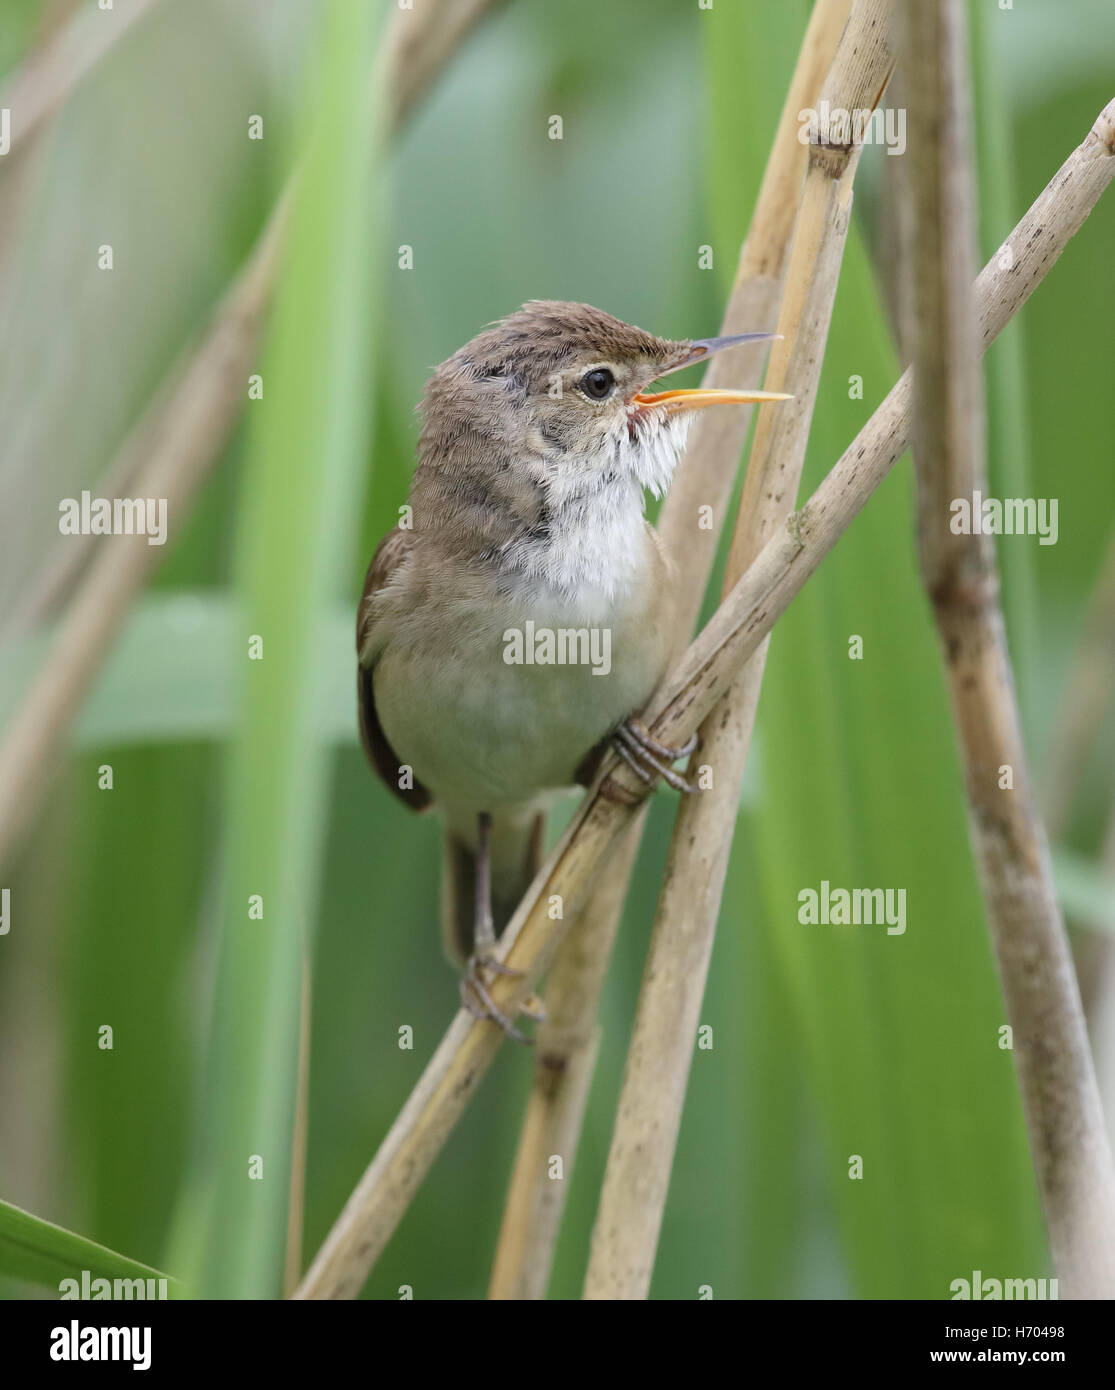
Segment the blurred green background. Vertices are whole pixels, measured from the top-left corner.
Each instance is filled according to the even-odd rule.
[[[265,398],[245,402],[238,429],[189,517],[172,515],[165,559],[91,690],[29,834],[0,872],[13,904],[12,931],[0,940],[0,1197],[221,1296],[277,1295],[283,1284],[304,953],[311,983],[303,1254],[310,1259],[414,1084],[456,1006],[456,982],[440,956],[437,920],[439,826],[402,809],[365,767],[354,733],[352,616],[365,564],[405,498],[418,426],[413,409],[430,369],[490,320],[535,297],[581,299],[672,338],[715,333],[809,10],[805,1],[517,0],[496,7],[392,137],[376,110],[372,53],[395,4],[156,0],[74,89],[32,149],[0,158],[0,719],[6,723],[46,653],[56,612],[16,621],[70,542],[57,534],[58,499],[101,488],[127,431],[196,337],[250,250],[297,158],[305,174],[260,364]],[[990,948],[966,837],[962,792],[933,632],[915,573],[909,462],[898,467],[775,632],[702,1021],[713,1028],[713,1050],[696,1052],[652,1296],[946,1298],[952,1278],[1049,1273]],[[1103,202],[988,360],[990,465],[1000,494],[1059,498],[1059,542],[1000,541],[1010,632],[1035,774],[1047,786],[1071,672],[1115,518],[1111,388],[1114,208]],[[971,5],[984,256],[997,246],[1111,98],[1113,39],[1104,0],[1003,8],[983,0]],[[506,1047],[366,1285],[367,1297],[483,1297],[532,1064],[527,1051]],[[805,472],[811,490],[870,416],[900,368],[884,294],[889,158],[866,151]],[[577,1297],[675,797],[656,796],[603,1005],[603,1040],[550,1296]],[[1100,1020],[1111,960],[1096,945],[1115,917],[1101,856],[1115,788],[1115,722],[1105,720],[1056,845],[1096,1004],[1100,1081],[1115,1112],[1115,1044]],[[0,107],[16,72],[49,42],[83,43],[136,7],[69,0],[0,0]],[[799,926],[797,894],[822,882],[907,889],[907,933]],[[264,662],[244,659],[250,633],[264,633]],[[264,922],[247,920],[247,893],[264,894]],[[6,1279],[8,1296],[44,1296],[41,1289]],[[114,245],[114,271],[96,269],[102,243]],[[248,1179],[248,1154],[263,1155],[263,1180]]]

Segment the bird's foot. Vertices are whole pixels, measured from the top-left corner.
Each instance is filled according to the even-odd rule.
[[[473,953],[469,959],[460,982],[460,996],[463,1007],[475,1018],[495,1022],[508,1037],[529,1046],[531,1040],[518,1030],[504,1011],[497,1006],[490,993],[490,985],[494,976],[523,977],[523,972],[510,967],[495,956],[497,942],[491,908],[491,860],[490,855],[491,813],[481,812],[477,819],[476,908]],[[544,1020],[545,1012],[538,997],[530,995],[518,1005],[518,1012],[538,1022]]]
[[[523,972],[511,968],[490,955],[475,954],[469,959],[460,982],[460,996],[463,1007],[475,1018],[495,1022],[509,1038],[524,1045],[531,1045],[531,1040],[518,1029],[504,1011],[497,1006],[490,994],[491,977],[497,975],[521,977]],[[541,999],[531,994],[519,1005],[518,1012],[536,1022],[545,1021],[545,1009]]]
[[[690,755],[697,746],[697,736],[693,735],[684,745],[675,748],[664,744],[654,738],[644,724],[632,715],[619,726],[612,737],[612,747],[645,783],[653,783],[656,776],[661,776],[670,786],[683,793],[693,794],[701,790],[696,784],[688,781],[670,765]]]

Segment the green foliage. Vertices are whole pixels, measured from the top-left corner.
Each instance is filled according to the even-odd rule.
[[[276,1295],[288,1225],[303,970],[312,948],[311,923],[319,885],[329,767],[318,724],[322,687],[318,613],[341,591],[354,544],[360,461],[368,418],[363,390],[370,340],[366,286],[373,123],[364,101],[373,29],[370,13],[334,0],[323,11],[320,63],[312,66],[305,140],[285,262],[262,374],[265,385],[248,445],[236,543],[236,570],[242,610],[234,641],[241,672],[241,719],[231,743],[223,811],[224,851],[212,1027],[200,1114],[197,1168],[191,1176],[191,1212],[201,1211],[206,1233],[192,1283],[213,1296]]]
[[[80,1284],[83,1273],[88,1272],[91,1279],[168,1279],[167,1292],[178,1291],[177,1282],[160,1272],[83,1237],[4,1202],[0,1202],[0,1272],[21,1280],[56,1287],[65,1279],[76,1279]]]

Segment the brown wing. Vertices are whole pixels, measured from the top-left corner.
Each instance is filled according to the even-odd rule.
[[[358,660],[357,683],[359,728],[363,747],[371,765],[386,785],[397,797],[414,810],[421,811],[430,806],[432,798],[427,788],[416,780],[410,788],[399,787],[400,761],[386,739],[376,711],[373,682],[374,668],[364,666],[360,660],[372,625],[372,596],[386,585],[399,564],[405,559],[413,540],[413,533],[396,527],[385,536],[378,547],[368,568],[357,616],[356,641]]]

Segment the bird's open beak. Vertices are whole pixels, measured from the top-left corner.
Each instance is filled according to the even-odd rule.
[[[786,393],[760,391],[738,391],[726,389],[705,389],[696,388],[675,390],[656,393],[636,393],[631,402],[640,410],[658,408],[669,414],[698,409],[715,404],[776,402],[791,399]]]
[[[748,391],[708,388],[670,390],[656,393],[639,392],[632,399],[632,405],[639,411],[657,408],[668,415],[698,409],[715,404],[736,404],[769,402],[791,399],[787,394],[757,390]],[[681,361],[660,375],[667,375],[703,360],[722,349],[775,338],[780,335],[764,332],[695,340],[691,344],[689,354]]]

